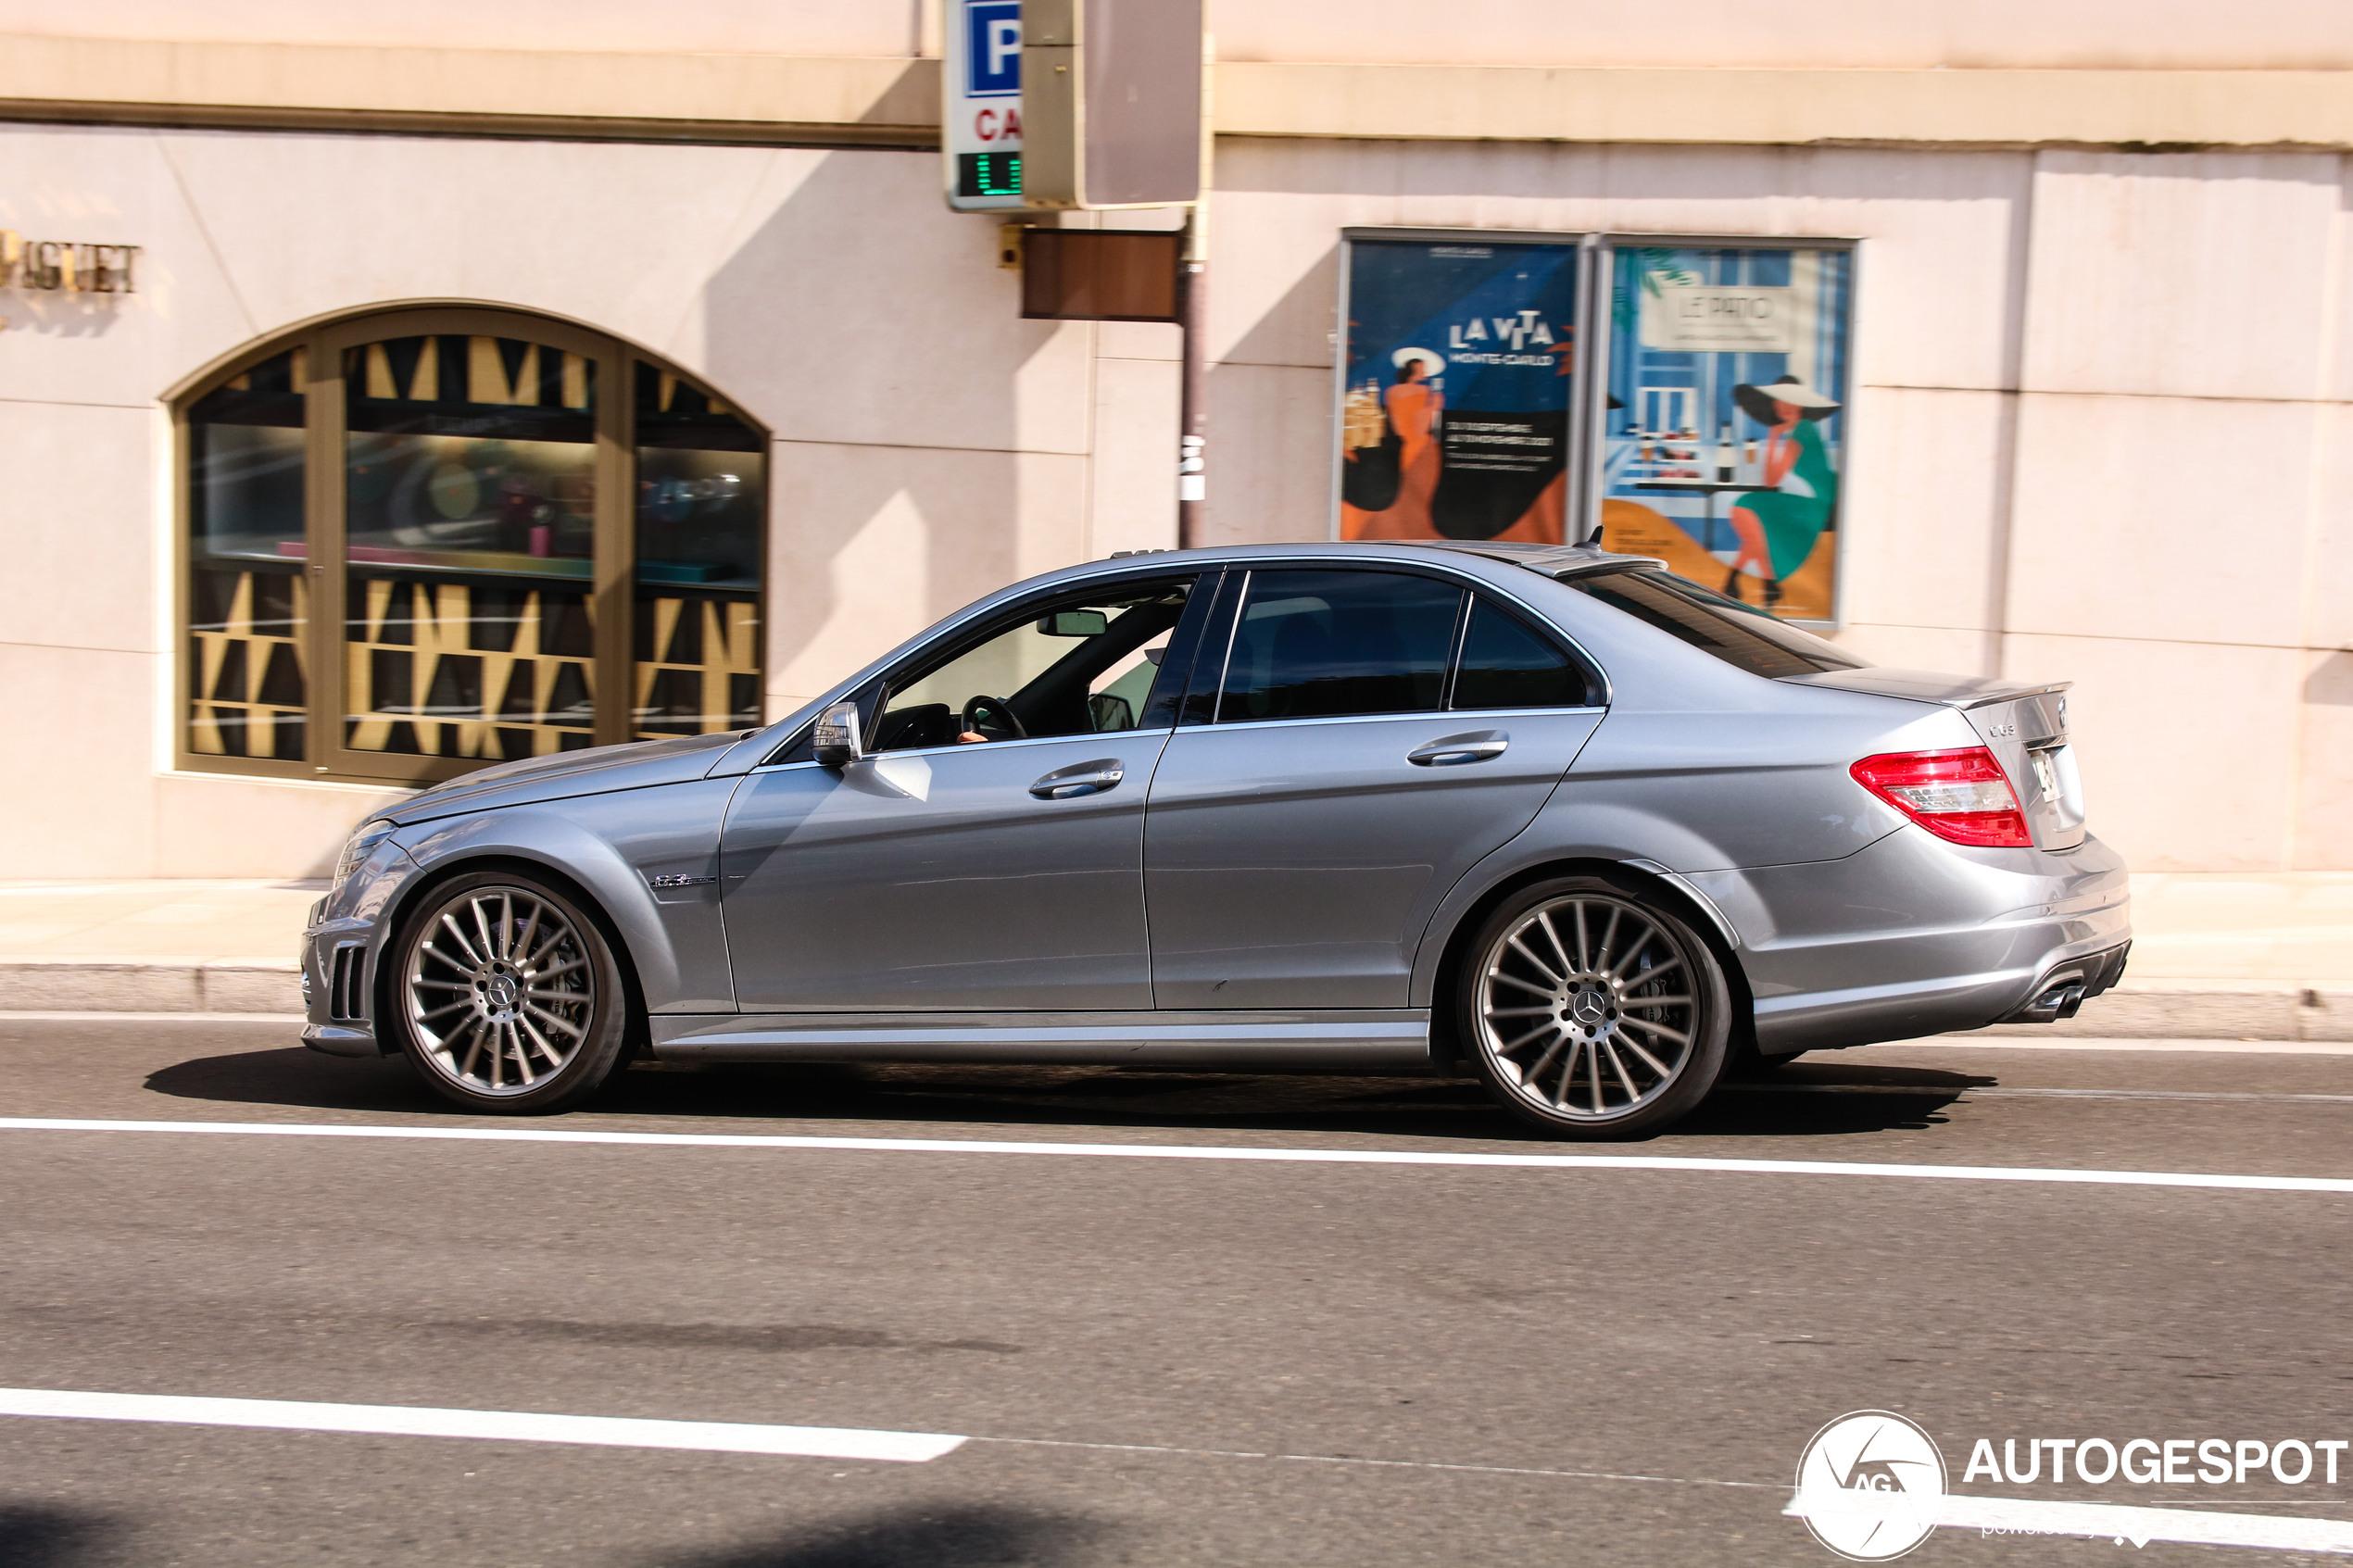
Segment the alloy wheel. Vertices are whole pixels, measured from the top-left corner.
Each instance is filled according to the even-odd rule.
[[[416,930],[402,977],[405,1006],[420,1057],[445,1079],[473,1095],[504,1098],[529,1094],[568,1067],[588,1039],[597,1007],[596,968],[590,950],[570,916],[542,893],[521,886],[494,884],[471,887],[444,903]]]
[[[1618,1122],[1657,1100],[1683,1077],[1704,1028],[1694,958],[1676,933],[1631,901],[1603,895],[1581,894],[1546,900],[1525,910],[1488,945],[1478,972],[1474,1023],[1496,1077],[1506,1089],[1552,1119],[1597,1123]]]

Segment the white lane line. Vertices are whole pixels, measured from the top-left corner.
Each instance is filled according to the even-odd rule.
[[[587,1416],[533,1412],[34,1389],[0,1389],[0,1415],[99,1420],[548,1443],[920,1462],[940,1458],[968,1441],[963,1436],[880,1430]]]
[[[1937,1511],[1939,1527],[2133,1540],[2137,1548],[2152,1541],[2353,1554],[2353,1522],[2271,1515],[1946,1494]],[[1869,1506],[1843,1498],[1809,1503],[1801,1496],[1782,1511],[1788,1518],[1825,1512],[1819,1502],[1831,1501],[1837,1512],[1870,1512]]]
[[[964,1436],[886,1430],[605,1417],[478,1410],[0,1387],[0,1416],[72,1419],[739,1453],[926,1463],[975,1441],[1005,1445],[1615,1481],[1768,1489],[1768,1484],[1435,1461]],[[1941,1526],[2188,1543],[2353,1554],[2353,1522],[2100,1504],[1947,1495],[1936,1520]],[[1817,1511],[1801,1495],[1782,1511],[1792,1518]],[[1843,1512],[1869,1503],[1843,1496],[1834,1500]]]
[[[103,1023],[159,1022],[231,1023],[251,1025],[297,1025],[307,1022],[306,1015],[298,1013],[255,1013],[183,1011],[113,1012],[54,1010],[0,1010],[0,1022],[94,1022]]]
[[[2120,1051],[2150,1054],[2242,1054],[2256,1055],[2353,1056],[2353,1042],[2304,1042],[2236,1039],[2070,1037],[2046,1040],[2010,1036],[1927,1036],[1900,1042],[1883,1042],[1838,1053],[1857,1056],[1866,1051],[1898,1050],[1914,1053],[1950,1049],[2047,1052],[2072,1051]],[[1815,1053],[1806,1059],[1817,1062],[1830,1060],[1830,1053]]]
[[[2353,1095],[2219,1091],[2193,1091],[1970,1085],[1734,1083],[1719,1085],[1716,1093],[1743,1093],[1900,1096],[1913,1098],[2048,1098],[2301,1103],[2353,1103]]]
[[[1376,1165],[1859,1176],[2311,1193],[2353,1194],[2353,1179],[2058,1168],[1995,1167],[1712,1158],[1495,1154],[1458,1152],[1018,1141],[611,1132],[524,1128],[17,1118],[0,1118],[0,1130],[326,1137],[652,1147],[1119,1158]]]
[[[1593,1472],[1523,1466],[1371,1458],[1362,1456],[1302,1454],[1255,1450],[1225,1450],[1162,1445],[1125,1444],[1037,1438],[976,1436],[971,1439],[974,1443],[1052,1448],[1115,1452],[1417,1470],[1784,1491],[1788,1484],[1663,1476],[1628,1473]]]

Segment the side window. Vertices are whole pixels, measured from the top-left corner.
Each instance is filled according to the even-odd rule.
[[[868,747],[879,751],[1134,729],[1146,711],[1162,657],[1183,612],[1192,579],[1121,583],[1029,606],[996,623],[941,663],[894,677]]]
[[[1217,713],[1218,722],[1429,711],[1439,709],[1464,590],[1427,578],[1390,572],[1299,570],[1252,572],[1235,631]]]
[[[1455,709],[1579,707],[1591,700],[1585,672],[1571,657],[1511,615],[1482,599],[1474,599],[1450,707]]]

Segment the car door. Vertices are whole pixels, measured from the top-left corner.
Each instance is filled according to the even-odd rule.
[[[1518,615],[1452,579],[1378,570],[1280,568],[1251,571],[1222,621],[1230,627],[1222,677],[1207,656],[1152,781],[1146,822],[1145,870],[1154,1001],[1162,1009],[1403,1008],[1416,948],[1435,906],[1472,865],[1528,825],[1599,722],[1598,680],[1576,656]]]
[[[751,773],[733,803],[723,837],[723,904],[738,1005],[743,1010],[1140,1010],[1151,1005],[1139,859],[1145,788],[1167,737],[1176,693],[1153,703],[1161,659],[1192,587],[1187,578],[1128,583],[1023,608],[949,647],[942,658],[896,672],[863,696],[874,751],[840,770],[792,759]]]

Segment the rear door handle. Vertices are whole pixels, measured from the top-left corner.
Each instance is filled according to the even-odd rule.
[[[1124,778],[1124,764],[1118,759],[1095,759],[1076,764],[1050,772],[1035,781],[1028,788],[1031,796],[1043,799],[1063,799],[1106,792],[1120,784]]]
[[[1489,730],[1445,736],[1416,748],[1407,754],[1407,760],[1416,765],[1429,767],[1455,766],[1488,760],[1504,754],[1509,744],[1508,733]]]

